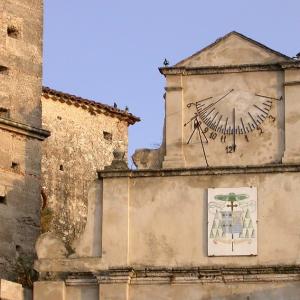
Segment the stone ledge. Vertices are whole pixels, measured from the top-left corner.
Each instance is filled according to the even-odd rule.
[[[285,81],[284,86],[295,86],[300,85],[300,81],[291,81],[290,82],[286,82]]]
[[[300,281],[300,265],[295,265],[291,266],[264,266],[242,267],[231,268],[222,266],[210,268],[211,267],[177,268],[132,268],[128,267],[122,268],[113,268],[97,272],[75,273],[69,274],[66,280],[66,284],[71,286],[82,285],[112,284],[127,283],[135,285],[167,284],[220,283],[245,283],[268,282]]]
[[[76,258],[46,259],[42,259],[36,260],[34,265],[34,269],[39,272],[49,272],[62,273],[69,272],[67,273],[78,272],[92,272],[100,270],[108,270],[108,265],[104,263],[102,257],[92,257],[90,258]]]
[[[235,65],[213,66],[205,66],[196,68],[188,67],[165,67],[159,68],[160,73],[164,75],[184,75],[182,76],[191,75],[198,75],[217,74],[234,73],[247,72],[270,71],[282,71],[285,69],[291,69],[300,68],[300,61],[293,60],[295,61],[285,62],[286,61],[276,63],[264,64],[255,64]]]
[[[44,140],[46,138],[50,136],[50,132],[46,130],[38,128],[25,124],[13,121],[9,119],[1,118],[0,116],[0,129],[8,130],[9,131],[32,138],[40,140]]]
[[[132,178],[145,177],[160,177],[183,176],[215,176],[235,174],[256,174],[275,173],[296,172],[300,172],[300,164],[272,164],[268,165],[248,166],[243,166],[235,167],[237,166],[215,167],[187,168],[168,169],[148,170],[127,170],[105,171],[98,171],[98,178],[109,178],[128,177]]]
[[[282,67],[279,62],[275,64],[260,64],[238,65],[216,66],[205,66],[196,68],[184,67],[167,67],[159,68],[160,73],[164,75],[181,75],[185,76],[190,75],[198,75],[219,74],[234,73],[247,72],[270,71],[280,71],[284,69]]]

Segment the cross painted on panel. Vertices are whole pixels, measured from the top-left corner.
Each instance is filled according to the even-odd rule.
[[[244,187],[242,188],[216,188],[208,190],[208,255],[212,256],[233,255],[257,255],[257,193],[256,188],[250,187]]]

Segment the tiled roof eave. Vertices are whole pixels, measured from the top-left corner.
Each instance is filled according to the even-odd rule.
[[[52,89],[47,87],[43,87],[42,94],[43,98],[49,99],[70,105],[73,105],[79,108],[84,109],[88,111],[93,115],[100,114],[104,114],[113,117],[117,118],[128,123],[128,125],[132,125],[141,120],[132,114],[124,110],[121,110],[117,108],[91,100],[85,99],[77,96],[62,92],[58,91]]]

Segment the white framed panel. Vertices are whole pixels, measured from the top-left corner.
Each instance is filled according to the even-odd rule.
[[[237,188],[208,188],[208,256],[229,256],[252,255],[257,255],[257,191],[256,187],[241,187]]]

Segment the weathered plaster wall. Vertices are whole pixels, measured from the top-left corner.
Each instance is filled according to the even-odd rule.
[[[102,239],[103,261],[109,266],[162,266],[166,267],[199,266],[213,266],[224,265],[228,266],[300,264],[300,226],[298,220],[300,209],[298,198],[300,192],[299,181],[299,173],[285,173],[215,175],[199,176],[144,177],[132,178],[128,180],[124,178],[110,178],[104,179]],[[207,252],[207,187],[243,187],[252,186],[257,187],[258,195],[258,256],[230,257],[208,257]]]
[[[298,173],[293,174],[285,173],[283,174],[268,174],[246,175],[183,177],[155,178],[142,178],[132,179],[130,183],[130,223],[129,260],[131,265],[182,266],[213,265],[228,264],[232,265],[295,264],[300,263],[300,225],[297,220],[300,212],[300,205],[298,199],[300,191],[299,182],[300,178]],[[258,255],[250,257],[207,257],[207,187],[242,187],[244,186],[253,186],[258,188]]]
[[[82,232],[86,223],[87,209],[87,196],[88,188],[92,181],[97,178],[97,170],[103,169],[105,165],[110,165],[113,158],[113,150],[118,149],[125,152],[127,157],[128,129],[127,122],[101,114],[91,115],[87,110],[48,99],[42,98],[43,114],[43,126],[51,131],[51,137],[43,144],[42,177],[42,186],[47,198],[47,207],[51,209],[53,213],[50,225],[50,231],[57,233],[68,245]],[[111,140],[104,138],[104,131],[113,135]]]
[[[197,284],[177,285],[134,285],[130,287],[130,300],[144,300],[148,299],[167,300],[181,300],[185,299],[194,300],[243,300],[241,299],[250,300],[276,300],[280,299],[289,300],[295,300],[299,299],[300,287],[299,282],[293,283],[284,283],[236,284],[213,284],[201,285]]]
[[[0,129],[0,139],[1,143],[0,156],[0,188],[1,192],[0,217],[1,221],[0,232],[0,277],[13,280],[30,265],[17,266],[16,262],[22,260],[30,261],[34,255],[34,245],[39,232],[40,186],[41,152],[40,140],[30,138],[27,134],[29,126],[41,127],[41,105],[40,101],[42,68],[42,42],[43,0],[8,0],[0,2],[0,70]],[[28,125],[21,133],[18,129],[19,123]],[[24,281],[24,276],[19,279]]]
[[[126,284],[100,284],[99,289],[97,285],[91,286],[84,285],[70,286],[63,286],[62,288],[63,283],[54,285],[49,282],[38,282],[35,291],[35,299],[52,300],[54,295],[60,300],[98,300],[100,295],[100,299],[133,300],[146,300],[150,299],[167,300],[181,300],[185,299],[194,300],[239,300],[243,299],[248,300],[266,300],[264,299],[276,300],[280,299],[285,300],[299,300],[300,286],[298,282],[281,282],[271,283],[265,282],[253,284],[234,283],[230,284],[221,283],[199,284],[146,284],[131,284],[128,288]]]
[[[93,286],[89,287],[85,286],[76,286],[74,287],[70,286],[66,288],[66,299],[64,300],[99,300],[99,290],[98,286]]]
[[[181,68],[181,66],[190,67],[216,66],[233,65],[246,64],[273,63],[278,61],[278,54],[273,53],[261,47],[244,37],[239,34],[233,32],[218,40],[213,44],[209,46],[201,52],[193,55],[192,59],[189,58],[175,65]],[[233,53],[237,54],[239,55],[233,55]],[[285,60],[282,57],[281,60]]]

